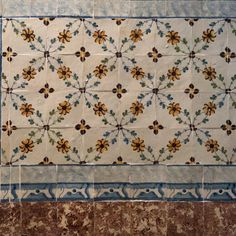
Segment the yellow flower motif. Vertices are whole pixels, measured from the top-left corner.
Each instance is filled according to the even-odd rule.
[[[143,33],[141,29],[133,29],[135,30],[131,30],[130,37],[131,40],[135,43],[142,40]]]
[[[171,102],[167,108],[169,112],[170,115],[175,116],[179,115],[181,111],[181,108],[179,103],[172,102],[172,104]]]
[[[60,115],[65,115],[69,113],[70,113],[71,109],[72,109],[71,105],[68,101],[64,101],[60,103],[59,102],[59,106],[57,108],[59,112]]]
[[[219,147],[219,145],[217,141],[217,140],[210,139],[205,143],[205,147],[206,147],[208,152],[214,153],[214,152],[218,151]]]
[[[34,31],[28,28],[27,29],[23,29],[21,35],[23,38],[23,40],[28,41],[26,42],[31,42],[35,40],[35,36]]]
[[[69,142],[68,140],[64,140],[63,138],[58,141],[57,142],[57,147],[56,145],[58,152],[67,153],[68,153],[71,147],[70,148]]]
[[[179,69],[180,68],[174,67],[172,67],[172,68],[168,70],[167,76],[169,80],[173,81],[178,80],[180,79],[181,73]]]
[[[143,113],[144,108],[143,104],[137,101],[133,103],[132,102],[132,106],[130,108],[131,113],[136,116],[137,116],[141,113]]]
[[[215,79],[216,79],[216,72],[215,68],[210,67],[206,67],[202,72],[205,77],[205,80],[207,80],[211,81]]]
[[[108,150],[109,144],[107,140],[103,139],[99,140],[97,140],[96,147],[96,151],[100,152],[101,153],[102,153]]]
[[[30,66],[28,67],[23,69],[22,75],[24,80],[30,81],[31,79],[35,79],[35,75],[37,74],[35,68],[34,68]]]
[[[63,43],[70,42],[70,41],[72,37],[72,35],[70,31],[68,30],[63,30],[63,32],[60,32],[58,38],[61,43]]]
[[[108,70],[106,65],[102,64],[98,65],[100,66],[96,66],[95,70],[93,72],[96,77],[100,79],[101,79],[107,75]]]
[[[131,73],[134,79],[135,78],[137,80],[139,80],[143,78],[144,78],[145,74],[145,73],[141,67],[135,66],[137,67],[134,67],[131,71]]]
[[[208,42],[206,43],[214,42],[215,37],[216,39],[216,34],[214,30],[212,29],[206,29],[208,30],[204,31],[202,37],[203,41]]]
[[[95,115],[101,116],[106,114],[105,113],[109,110],[107,110],[106,105],[100,102],[96,103],[98,104],[95,104],[93,109],[95,113]]]
[[[203,112],[208,116],[213,115],[211,114],[215,113],[216,109],[216,105],[212,102],[210,102],[205,104],[204,104],[203,108]]]
[[[173,152],[174,153],[180,149],[181,145],[180,141],[178,139],[174,138],[172,141],[171,139],[167,145],[168,150],[169,152]]]
[[[20,108],[21,114],[24,116],[28,117],[32,115],[33,115],[35,109],[32,107],[32,104],[24,103],[26,104],[22,104]]]
[[[173,30],[171,31],[169,31],[166,36],[167,38],[167,43],[174,45],[178,44],[180,41],[180,35],[179,37],[178,32],[174,32]]]
[[[21,152],[26,153],[32,152],[34,147],[33,141],[30,139],[27,139],[23,140],[19,146],[21,150]]]
[[[139,138],[134,138],[136,139],[132,140],[131,146],[133,149],[133,151],[142,152],[144,151],[145,147],[144,140],[143,140],[138,137]]]
[[[94,40],[95,38],[95,43],[101,44],[105,42],[107,37],[106,33],[104,32],[106,31],[97,30],[99,31],[95,31],[93,35]]]
[[[59,79],[65,80],[70,78],[72,74],[72,72],[69,67],[64,66],[60,66],[57,71],[57,73],[59,77]]]

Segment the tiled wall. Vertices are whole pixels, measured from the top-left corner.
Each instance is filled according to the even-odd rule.
[[[1,24],[1,126],[0,211],[0,236],[67,236],[140,235],[232,236],[236,235],[236,213],[235,205],[236,193],[235,158],[236,150],[235,89],[236,71],[234,66],[236,57],[236,1],[133,0],[0,0]]]

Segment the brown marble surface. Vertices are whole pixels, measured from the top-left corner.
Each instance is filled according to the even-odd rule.
[[[117,236],[124,236],[128,235],[135,236],[160,236],[164,235],[171,236],[179,235],[184,236],[236,236],[236,203],[212,202],[140,202],[136,201],[134,202],[49,202],[26,203],[0,203],[0,236],[94,236],[108,236],[112,235]]]

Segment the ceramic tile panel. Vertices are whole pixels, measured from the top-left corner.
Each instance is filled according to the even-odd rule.
[[[235,59],[234,45],[236,20],[232,19],[144,19],[127,19],[123,20],[75,18],[11,18],[3,18],[3,37],[2,48],[3,52],[2,83],[2,124],[3,150],[2,165],[7,164],[19,165],[28,164],[119,164],[234,164],[235,148],[234,144],[235,126],[233,116],[235,109],[234,93],[235,69],[231,66]]]
[[[113,1],[93,0],[47,1],[25,0],[20,3],[13,0],[2,0],[1,37],[1,162],[0,198],[2,202],[48,201],[52,202],[69,201],[87,201],[91,204],[95,201],[139,200],[174,201],[235,201],[235,139],[236,131],[235,106],[236,71],[234,66],[236,55],[235,42],[236,38],[235,1]],[[157,229],[151,224],[150,234]],[[100,211],[99,205],[94,211]]]
[[[220,235],[236,236],[235,219],[236,183],[235,175],[236,151],[235,143],[236,139],[236,70],[235,66],[236,54],[236,1],[220,0],[187,0],[53,0],[0,0],[0,77],[1,130],[0,135],[0,235],[7,236],[29,235],[33,236],[106,235]]]

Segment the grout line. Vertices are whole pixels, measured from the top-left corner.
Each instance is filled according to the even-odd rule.
[[[92,16],[93,20],[95,17],[95,4],[96,6],[95,0],[93,0],[93,11]]]
[[[16,15],[4,15],[0,16],[1,17],[4,19],[11,18],[46,18],[50,17],[63,18],[85,18],[104,19],[116,18],[131,19],[184,19],[188,18],[205,19],[223,19],[227,18],[236,19],[236,16],[227,16],[227,17],[219,15],[220,16],[196,16],[192,15],[184,16],[133,16],[111,15],[104,16],[82,15],[58,15],[60,16],[49,14],[51,15],[39,15],[35,16],[21,15],[22,16]]]
[[[204,184],[206,183],[204,183],[205,179],[204,176],[205,178],[205,169],[203,166],[202,173],[202,189],[203,203],[205,200],[204,192],[205,186]]]
[[[57,203],[58,200],[58,165],[56,165],[56,190],[55,197]]]
[[[12,178],[11,180],[12,174],[12,168],[10,165],[9,172],[9,180],[8,195],[9,203],[11,203],[11,197],[12,183]]]
[[[21,179],[21,165],[19,165],[19,191],[20,195],[19,202],[21,203],[22,192]]]

